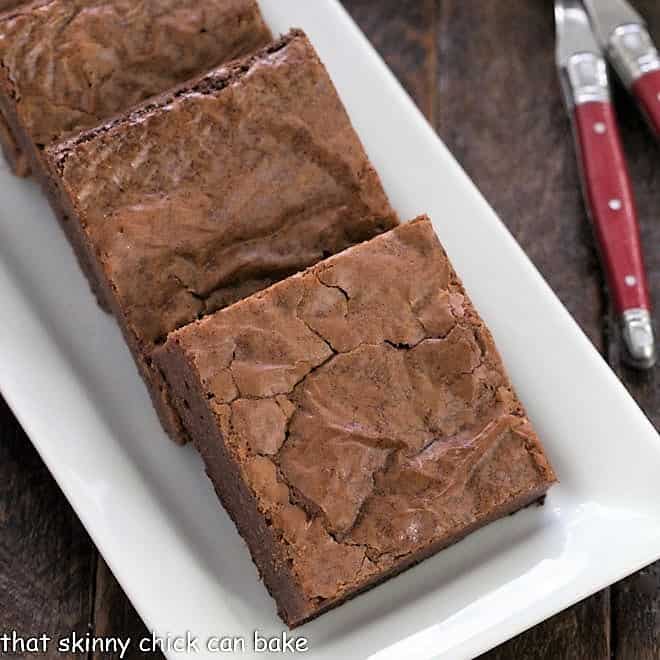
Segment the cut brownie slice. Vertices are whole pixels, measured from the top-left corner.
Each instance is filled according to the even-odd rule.
[[[52,174],[52,200],[67,218],[65,226],[95,289],[117,316],[168,430],[176,437],[180,426],[168,403],[166,387],[150,364],[151,350],[173,330],[244,297],[349,246],[368,239],[398,222],[322,63],[302,31],[294,31],[253,56],[214,71],[120,118],[46,150]]]
[[[298,625],[455,542],[485,524],[539,500],[556,479],[542,447],[513,390],[490,333],[472,305],[438,241],[428,218],[422,218],[346,251],[241,302],[171,334],[154,358],[170,385],[185,424],[200,451],[217,492],[243,537],[285,623]]]
[[[6,12],[15,8],[22,4],[25,4],[31,0],[0,0],[0,12]]]
[[[159,0],[155,2],[137,2],[129,0],[38,0],[33,2],[5,2],[0,8],[20,7],[0,16],[0,109],[4,118],[0,136],[8,159],[18,174],[26,174],[30,165],[39,173],[41,148],[67,135],[90,127],[150,97],[224,62],[249,53],[267,44],[272,37],[262,18],[256,0]]]

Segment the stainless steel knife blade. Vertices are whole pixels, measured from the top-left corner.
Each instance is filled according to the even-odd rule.
[[[556,0],[555,5],[555,17],[557,38],[556,51],[557,66],[565,66],[573,55],[584,52],[590,52],[596,54],[601,54],[601,49],[593,34],[589,17],[582,3],[578,0]]]
[[[620,26],[630,24],[645,25],[645,21],[639,13],[625,0],[583,0],[593,25],[594,30],[601,46],[605,47],[614,31]]]
[[[607,55],[620,78],[629,89],[641,78],[648,73],[660,70],[660,57],[647,29],[644,19],[626,0],[583,0],[600,46]]]
[[[556,61],[559,71],[566,104],[569,108],[591,101],[608,101],[610,97],[606,63],[603,53],[594,35],[588,15],[582,3],[578,0],[555,0],[555,15],[557,39],[556,48]]]

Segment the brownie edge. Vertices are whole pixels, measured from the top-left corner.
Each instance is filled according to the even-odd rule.
[[[0,0],[0,106],[13,141],[3,140],[6,153],[20,175],[26,175],[30,168],[41,177],[41,150],[47,145],[95,125],[151,97],[225,62],[247,54],[267,44],[272,36],[262,17],[256,0],[160,0],[156,2],[135,3],[128,0],[48,0],[24,1]]]
[[[423,217],[349,249],[213,315],[170,334],[153,356],[173,392],[175,406],[204,461],[215,490],[246,542],[265,585],[277,603],[279,615],[293,628],[426,558],[486,524],[543,498],[557,478],[506,374],[491,335],[474,308],[437,239],[428,218]]]

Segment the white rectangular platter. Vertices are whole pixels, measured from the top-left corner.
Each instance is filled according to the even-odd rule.
[[[660,438],[338,3],[333,0],[261,0],[267,20],[276,33],[298,25],[306,30],[323,57],[393,203],[403,219],[427,211],[480,311],[493,330],[518,391],[547,448],[561,481],[542,508],[534,507],[492,525],[428,561],[296,631],[308,639],[307,658],[456,659],[472,657],[660,557]],[[178,448],[165,439],[115,322],[98,309],[47,204],[33,183],[16,180],[5,168],[0,171],[0,389],[145,622],[160,636],[191,633],[203,642],[213,636],[243,637],[248,641],[242,657],[252,657],[251,642],[255,629],[268,637],[284,630],[243,544],[216,499],[192,448]],[[170,657],[220,657],[202,648],[198,654],[168,653]]]

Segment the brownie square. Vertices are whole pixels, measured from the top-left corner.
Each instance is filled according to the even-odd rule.
[[[68,234],[98,296],[116,315],[146,380],[167,431],[181,440],[183,431],[168,402],[167,388],[150,364],[152,350],[175,329],[238,300],[351,245],[370,238],[395,225],[398,221],[325,69],[304,33],[296,30],[247,59],[235,61],[148,103],[130,113],[45,150],[51,172],[52,200],[66,218]]]
[[[38,175],[42,148],[63,137],[93,126],[121,111],[224,62],[249,53],[267,44],[272,37],[262,18],[256,0],[163,0],[144,2],[129,0],[40,0],[20,3],[5,0],[0,9],[14,9],[0,16],[0,109],[2,116],[0,135],[6,156],[18,174],[26,175],[32,166]]]
[[[245,541],[283,620],[293,628],[455,542],[479,527],[539,500],[556,479],[542,447],[512,387],[490,333],[473,306],[426,218],[420,218],[324,261],[245,300],[171,334],[154,358],[173,390],[175,403],[202,457],[214,487]]]

